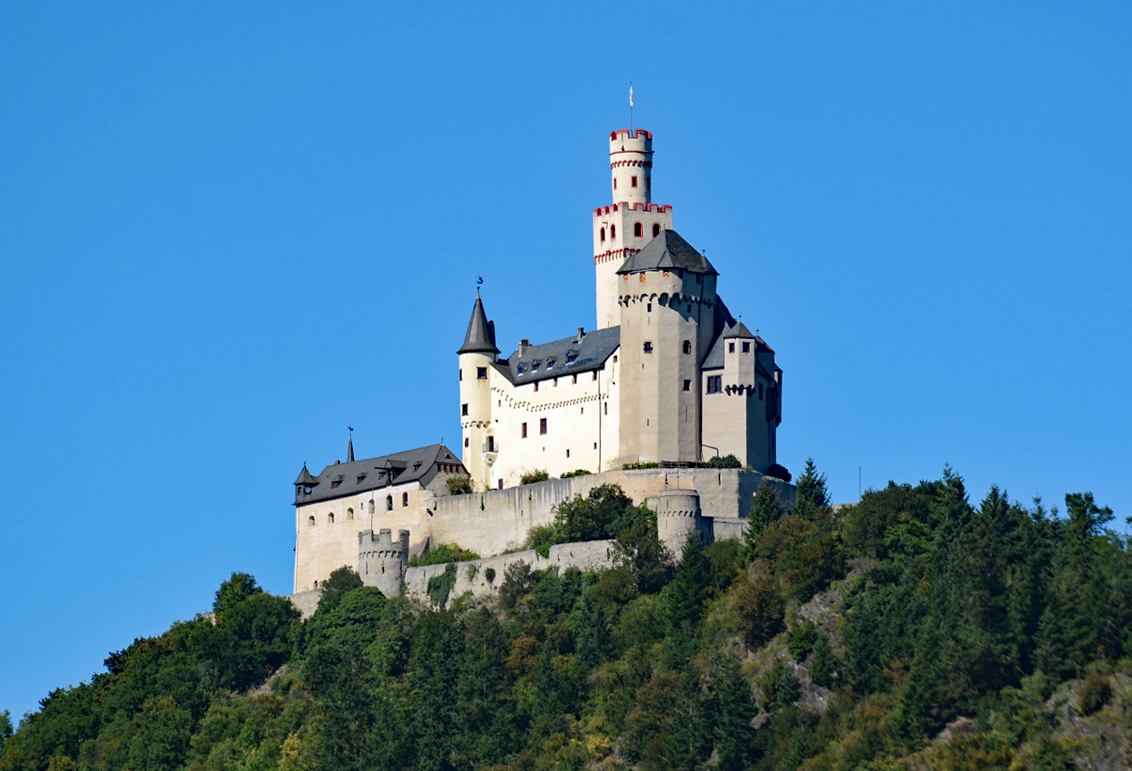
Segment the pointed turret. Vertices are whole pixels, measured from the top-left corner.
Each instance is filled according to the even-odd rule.
[[[500,350],[496,347],[494,324],[487,319],[478,291],[465,340],[462,346],[457,352],[458,354],[473,353],[484,353],[499,354]]]
[[[351,432],[348,445],[347,462],[352,463],[355,461],[354,452],[352,441],[352,434]]]
[[[304,462],[302,471],[296,480],[294,484],[299,487],[306,486],[313,486],[319,483],[317,481],[309,472]]]

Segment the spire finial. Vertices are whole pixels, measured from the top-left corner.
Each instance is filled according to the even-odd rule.
[[[348,426],[348,429],[350,433],[348,446],[347,461],[349,463],[355,462],[354,453],[352,441],[352,434],[353,428]]]

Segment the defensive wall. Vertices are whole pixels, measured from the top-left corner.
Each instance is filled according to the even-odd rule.
[[[509,488],[433,499],[426,518],[431,544],[454,543],[483,555],[495,555],[522,547],[530,527],[551,523],[558,504],[579,495],[586,496],[593,488],[606,484],[616,484],[638,505],[653,494],[672,489],[693,489],[699,492],[702,517],[707,520],[705,537],[710,540],[738,537],[759,485],[764,479],[775,488],[785,506],[793,505],[794,487],[788,483],[746,469],[655,469],[617,470]],[[414,545],[426,535],[413,532]]]

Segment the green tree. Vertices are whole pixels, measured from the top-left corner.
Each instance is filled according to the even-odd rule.
[[[213,606],[213,612],[220,614],[241,602],[263,591],[258,585],[254,577],[247,573],[233,572],[228,580],[222,583],[215,595]]]
[[[2,752],[5,741],[13,735],[13,725],[11,721],[9,710],[5,710],[0,713],[0,752]]]
[[[818,473],[812,457],[808,457],[802,474],[798,479],[796,485],[796,497],[792,511],[795,515],[807,519],[812,518],[817,510],[827,508],[830,503],[826,486],[826,475]]]
[[[326,581],[321,584],[321,593],[317,607],[317,611],[327,612],[337,606],[344,594],[363,585],[362,581],[356,572],[351,568],[344,566],[332,572]]]
[[[839,682],[840,677],[841,664],[833,651],[829,639],[825,634],[818,633],[814,646],[814,655],[810,670],[810,679],[818,686],[829,689]]]
[[[703,614],[707,588],[710,578],[710,566],[704,554],[698,533],[688,535],[682,549],[681,560],[672,583],[667,588],[670,623],[673,629],[696,625]]]
[[[757,490],[755,495],[753,504],[748,515],[748,521],[744,533],[745,551],[748,561],[753,557],[760,537],[767,528],[781,517],[784,511],[776,490],[764,479]]]
[[[736,587],[735,610],[739,619],[739,629],[747,646],[753,649],[759,648],[768,642],[784,628],[785,602],[778,589],[778,581],[768,572],[761,569],[753,569],[750,576]]]
[[[708,684],[708,688],[712,729],[717,758],[716,768],[728,771],[741,771],[748,768],[755,758],[755,732],[751,725],[756,713],[750,685],[742,674],[738,658],[732,652],[728,651],[717,656]]]

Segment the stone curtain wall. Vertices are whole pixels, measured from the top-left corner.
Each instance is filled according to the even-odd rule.
[[[435,498],[427,518],[432,544],[455,543],[480,554],[491,555],[520,548],[530,528],[552,522],[555,506],[580,494],[584,496],[592,489],[603,484],[617,484],[637,505],[653,494],[668,489],[695,489],[699,493],[702,516],[706,520],[721,519],[722,537],[738,537],[742,532],[735,532],[739,520],[745,520],[759,485],[765,477],[758,472],[736,469],[644,469],[612,471],[487,492]],[[779,480],[766,478],[776,488],[784,505],[792,506],[795,487]],[[413,532],[413,543],[418,542],[418,534]]]
[[[561,572],[573,566],[581,570],[597,570],[611,565],[613,541],[609,540],[596,541],[561,544],[550,547],[548,557],[544,558],[534,550],[525,550],[472,561],[456,563],[457,580],[449,596],[451,600],[469,591],[476,597],[489,596],[497,593],[504,580],[506,569],[517,563],[528,563],[533,571],[540,571],[555,566]],[[420,567],[408,568],[402,588],[405,596],[423,602],[429,602],[427,591],[429,578],[445,573],[447,563]],[[488,567],[495,570],[494,580],[489,583],[486,574]]]

